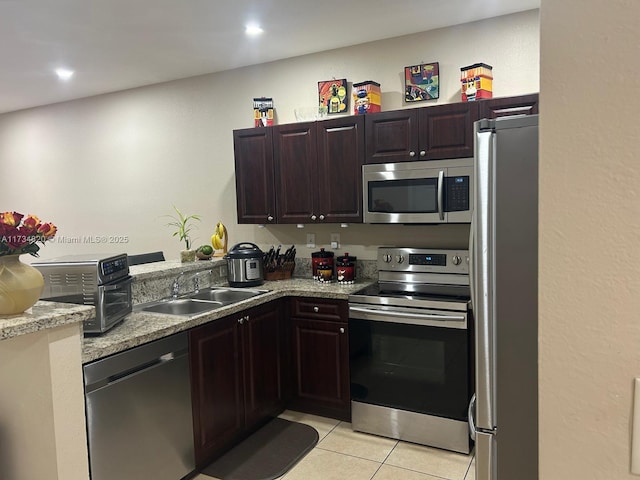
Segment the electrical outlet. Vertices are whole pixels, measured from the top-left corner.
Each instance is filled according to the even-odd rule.
[[[314,248],[316,247],[315,240],[315,234],[311,233],[308,233],[306,236],[306,246],[310,248]]]
[[[331,248],[336,249],[340,247],[340,234],[338,233],[332,233],[330,236],[330,240]]]

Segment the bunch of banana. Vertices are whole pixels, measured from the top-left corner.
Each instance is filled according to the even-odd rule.
[[[226,227],[220,222],[218,222],[215,227],[215,231],[211,238],[212,245],[216,250],[220,250],[224,249],[225,244],[224,239],[227,234]]]

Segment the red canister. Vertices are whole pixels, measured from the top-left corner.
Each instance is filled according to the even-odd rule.
[[[346,252],[343,256],[338,258],[336,264],[336,278],[339,283],[354,283],[356,276],[356,257],[350,256]]]
[[[330,266],[333,271],[334,263],[334,253],[325,251],[322,247],[319,252],[312,252],[312,275],[314,279],[319,279],[318,267],[322,262]]]

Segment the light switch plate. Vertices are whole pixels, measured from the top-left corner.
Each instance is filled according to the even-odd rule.
[[[338,233],[332,233],[330,236],[330,241],[331,247],[332,249],[336,249],[340,247],[340,234]]]
[[[315,234],[311,233],[308,233],[306,236],[307,240],[306,241],[306,246],[310,248],[314,248],[316,247],[315,240]]]

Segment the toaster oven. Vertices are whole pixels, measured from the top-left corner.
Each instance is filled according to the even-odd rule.
[[[69,255],[43,261],[33,262],[32,266],[38,269],[44,277],[44,288],[41,299],[59,302],[89,305],[95,306],[95,316],[84,321],[84,334],[100,334],[106,332],[123,320],[126,315],[132,311],[132,291],[131,286],[132,278],[129,274],[129,268],[126,254],[107,255],[103,254]]]

